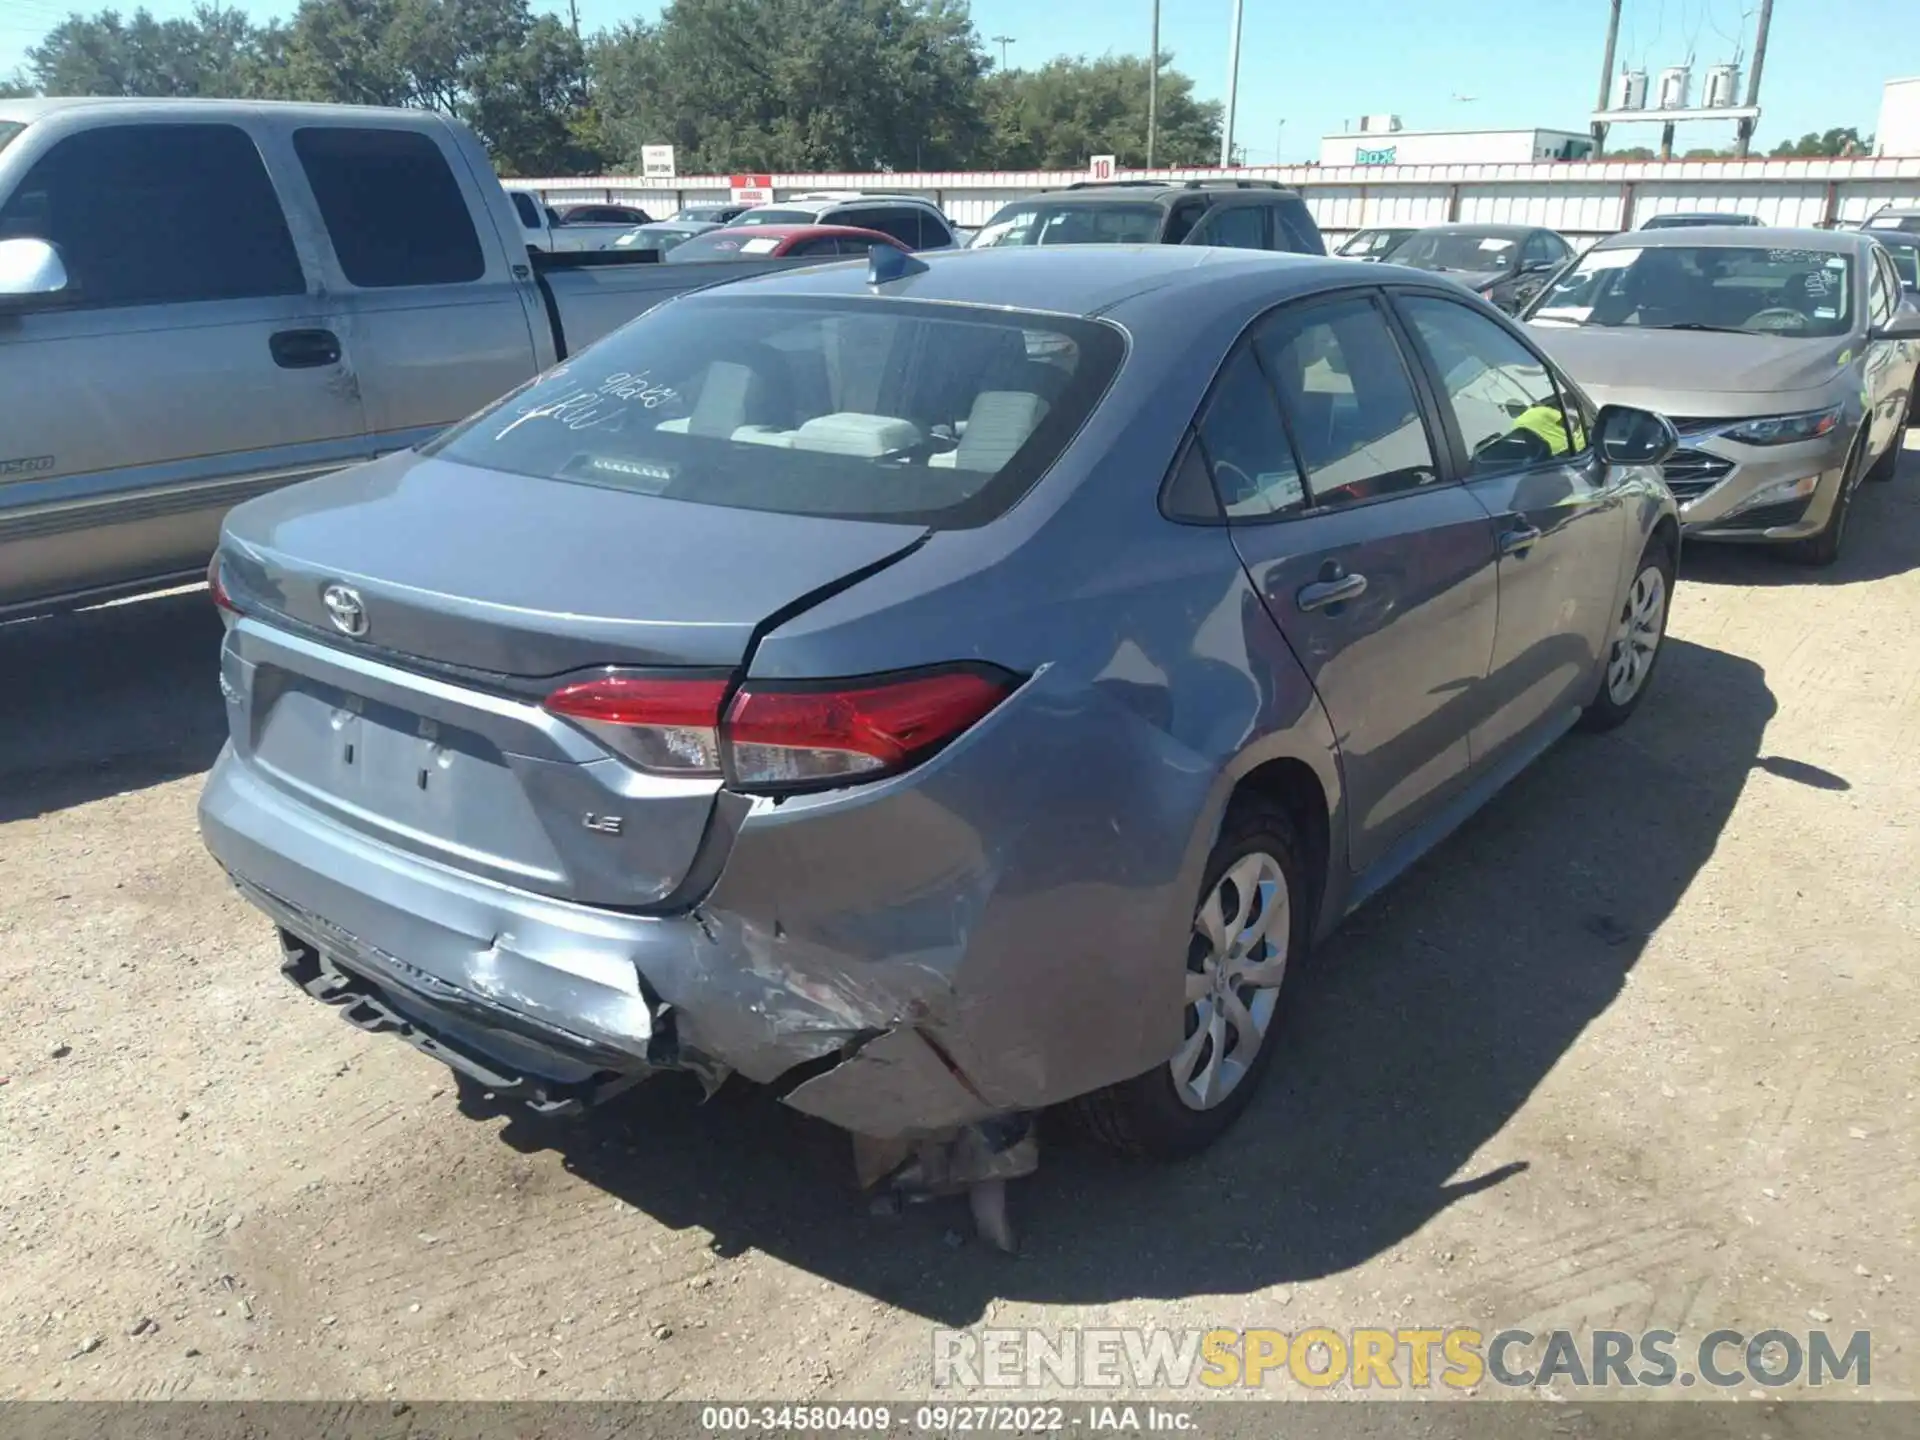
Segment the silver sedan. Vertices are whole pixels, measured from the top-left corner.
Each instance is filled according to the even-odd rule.
[[[1788,544],[1797,558],[1822,566],[1838,559],[1854,489],[1862,479],[1890,480],[1897,466],[1903,430],[1920,417],[1914,398],[1920,355],[1920,316],[1885,251],[1863,233],[1726,226],[1625,233],[1602,241],[1553,282],[1525,314],[1540,340],[1597,401],[1652,409],[1672,418],[1683,442],[1664,471],[1690,538]]]

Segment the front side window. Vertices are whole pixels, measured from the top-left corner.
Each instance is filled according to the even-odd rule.
[[[0,212],[0,239],[34,237],[51,243],[61,255],[70,283],[57,302],[63,306],[108,307],[300,294],[306,289],[304,275],[279,201],[255,143],[243,130],[227,124],[108,126],[71,135],[56,144],[30,168]]]
[[[1890,285],[1885,265],[1876,258],[1870,277],[1869,303],[1871,322],[1875,327],[1883,326],[1890,320],[1898,303],[1898,289]]]
[[[1529,237],[1523,252],[1523,264],[1554,264],[1561,258],[1561,247],[1549,236],[1542,232]]]
[[[347,127],[313,127],[296,130],[292,139],[343,272],[351,284],[366,289],[472,282],[484,277],[486,263],[467,203],[443,153],[431,137],[418,131]]]
[[[1427,296],[1408,296],[1399,303],[1429,355],[1469,459],[1469,474],[1478,477],[1572,457],[1587,449],[1585,429],[1577,410],[1570,413],[1564,406],[1556,378],[1541,359],[1499,324],[1460,304]]]
[[[1344,505],[1438,484],[1432,448],[1404,358],[1378,308],[1370,300],[1355,298],[1278,314],[1259,328],[1254,339],[1262,367],[1278,391],[1315,506]]]
[[[1544,291],[1528,320],[1569,325],[1765,333],[1811,337],[1838,337],[1852,326],[1855,282],[1851,257],[1830,250],[1752,246],[1624,245],[1592,249]]]
[[[428,453],[490,469],[718,506],[953,528],[983,523],[1012,503],[1051,466],[1105,392],[1125,349],[1120,332],[1102,323],[1026,312],[862,298],[735,297],[718,291],[663,304],[430,445]]]

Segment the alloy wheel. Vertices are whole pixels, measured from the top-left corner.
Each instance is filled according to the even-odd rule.
[[[1288,885],[1278,859],[1257,850],[1236,860],[1215,884],[1195,916],[1187,970],[1185,1040],[1169,1064],[1175,1091],[1182,1103],[1194,1111],[1214,1109],[1238,1088],[1254,1063],[1273,1018],[1286,967],[1292,926]]]
[[[1647,562],[1632,584],[1614,633],[1606,678],[1608,698],[1617,706],[1629,705],[1646,681],[1663,636],[1667,605],[1667,588],[1664,573],[1657,564]]]

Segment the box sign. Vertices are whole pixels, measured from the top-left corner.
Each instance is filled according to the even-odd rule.
[[[735,174],[730,176],[731,198],[734,203],[749,204],[768,204],[773,200],[772,178],[771,174]]]
[[[641,151],[643,177],[650,180],[672,180],[676,176],[674,149],[672,145],[643,145]]]
[[[1104,182],[1114,179],[1117,168],[1117,158],[1112,155],[1097,155],[1090,158],[1088,169],[1088,178],[1093,181]]]
[[[1395,165],[1397,147],[1386,147],[1375,149],[1361,149],[1356,151],[1354,163],[1358,165]]]

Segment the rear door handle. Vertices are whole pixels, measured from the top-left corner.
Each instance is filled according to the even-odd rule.
[[[1349,574],[1311,583],[1302,587],[1296,594],[1296,602],[1303,611],[1315,611],[1358,598],[1366,591],[1368,584],[1366,577],[1360,574]]]
[[[297,329],[274,333],[270,338],[270,351],[276,365],[286,369],[316,368],[338,363],[342,352],[338,336],[326,329]]]
[[[1521,557],[1543,537],[1543,531],[1529,524],[1522,522],[1501,533],[1499,540],[1500,554],[1508,556]]]

